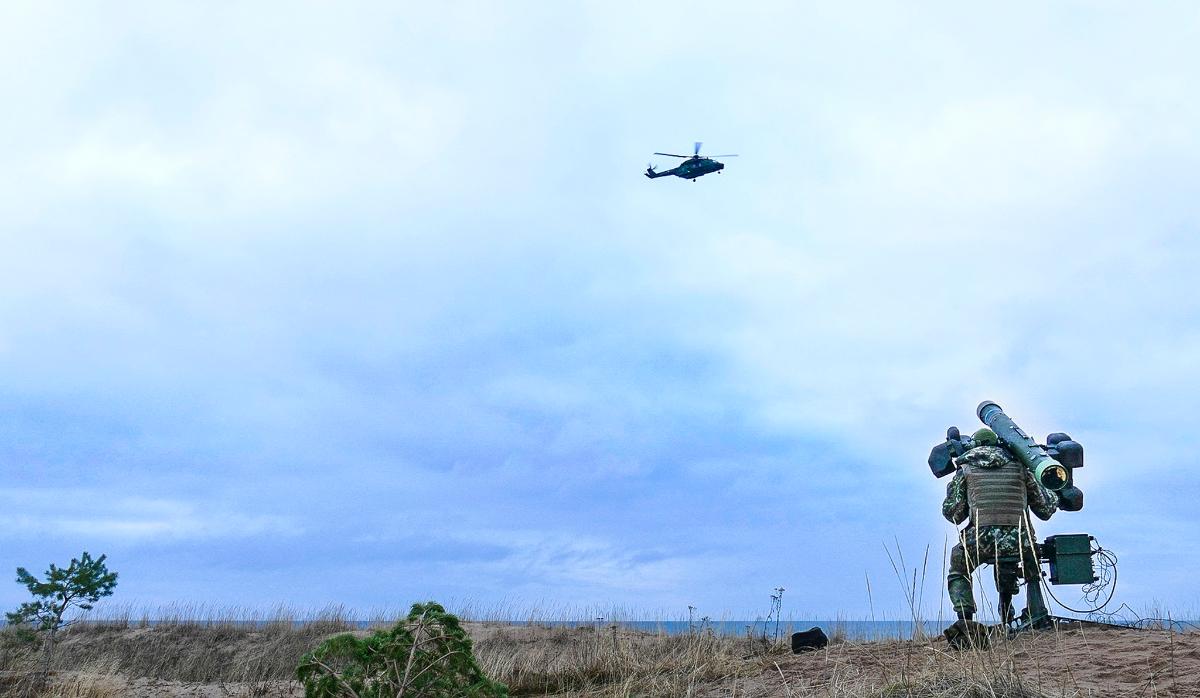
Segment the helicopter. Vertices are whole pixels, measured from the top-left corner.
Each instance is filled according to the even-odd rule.
[[[736,154],[728,154],[712,156],[703,156],[698,153],[703,142],[694,142],[694,155],[688,156],[657,152],[653,154],[684,159],[684,161],[674,168],[660,172],[656,171],[653,165],[648,165],[645,176],[652,179],[669,175],[673,175],[694,181],[698,177],[715,172],[719,173],[724,169],[725,165],[712,159],[718,157],[736,157]]]

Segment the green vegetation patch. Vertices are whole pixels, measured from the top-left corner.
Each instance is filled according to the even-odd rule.
[[[330,638],[302,659],[295,673],[304,686],[306,698],[381,698],[454,696],[465,698],[508,698],[506,685],[488,679],[474,658],[471,640],[456,618],[437,603],[430,603],[414,604],[408,616],[389,630],[378,631],[364,638],[343,634]]]

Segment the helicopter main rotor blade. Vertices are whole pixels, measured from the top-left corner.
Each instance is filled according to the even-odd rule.
[[[682,158],[687,159],[693,156],[687,156],[667,153],[655,152],[654,155],[659,155],[671,157]]]
[[[736,157],[739,155],[735,154],[723,154],[721,155],[714,155],[704,156],[707,157],[711,158],[732,157]]]
[[[702,142],[695,142],[694,145],[694,155],[699,155],[699,151],[702,145]]]

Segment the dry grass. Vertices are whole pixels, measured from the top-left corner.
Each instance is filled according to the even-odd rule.
[[[931,643],[922,648],[930,650],[915,662],[911,656],[898,668],[900,675],[897,679],[894,674],[884,681],[877,694],[888,698],[901,696],[917,698],[1050,698],[1041,681],[1033,682],[1018,668],[1025,663],[1018,655],[1017,645],[1006,640],[997,640],[987,649],[973,649],[961,652],[950,650],[940,643]],[[1061,691],[1053,693],[1057,696],[1072,696],[1078,693]],[[864,695],[860,690],[850,695]]]
[[[1093,626],[1028,633],[993,640],[990,648],[953,652],[943,640],[848,643],[830,647],[822,654],[790,658],[782,663],[781,680],[736,686],[739,695],[797,695],[842,698],[912,696],[922,698],[986,697],[991,698],[1069,698],[1200,695],[1200,633],[1101,628]],[[729,685],[726,696],[736,688]]]
[[[782,646],[704,632],[680,635],[629,630],[607,624],[574,627],[472,622],[465,624],[474,639],[476,654],[487,675],[508,685],[514,695],[647,696],[821,696],[829,698],[974,698],[1019,698],[1156,695],[1169,696],[1200,695],[1200,669],[1200,633],[1088,629],[1026,634],[994,642],[990,648],[955,653],[939,637],[900,641],[834,642],[825,650],[793,656]],[[52,674],[41,698],[114,698],[118,696],[302,696],[292,676],[300,657],[325,638],[352,627],[343,617],[302,622],[280,616],[251,626],[226,618],[142,624],[139,618],[77,625],[64,631]],[[37,646],[17,642],[12,629],[0,630],[0,695],[16,696],[35,674]]]
[[[958,676],[951,674],[939,674],[933,676],[885,688],[879,695],[890,698],[1051,698],[1048,694],[1025,686],[1019,678],[1011,675],[982,680],[969,676]]]
[[[110,625],[72,627],[61,633],[51,669],[60,672],[79,671],[82,667],[97,666],[111,667],[113,673],[133,677],[146,677],[166,680],[206,683],[290,679],[301,656],[330,634],[348,630],[349,626],[320,623],[296,626],[275,625],[258,627],[177,623],[138,628],[123,628]],[[6,651],[0,651],[0,671],[30,672],[35,670],[38,658],[37,647],[21,647],[9,643]]]
[[[185,683],[214,686],[214,695],[275,695],[279,684],[290,684],[300,657],[311,650],[324,638],[354,627],[336,608],[299,618],[285,608],[245,620],[235,609],[201,614],[205,608],[176,606],[168,609],[152,621],[145,614],[119,613],[101,620],[83,620],[61,631],[48,680],[33,694],[43,698],[103,698],[132,695],[170,695],[156,691],[155,682]],[[13,627],[0,629],[0,695],[29,695],[30,686],[39,678],[40,644],[24,640]],[[135,679],[147,679],[137,691],[129,683]]]
[[[55,673],[44,683],[38,674],[32,671],[8,672],[0,672],[0,695],[11,696],[36,696],[40,698],[117,698],[126,694],[126,681],[114,671],[110,664],[93,664],[79,667],[76,671]]]
[[[614,626],[568,628],[491,626],[477,632],[476,654],[487,675],[507,684],[515,695],[539,695],[576,692],[592,695],[651,695],[674,696],[690,695],[703,685],[757,673],[762,670],[762,661],[746,660],[747,640],[704,633],[676,635],[628,631]],[[782,647],[775,647],[774,654],[782,654]]]
[[[590,695],[688,695],[704,685],[761,672],[768,653],[783,657],[783,646],[767,647],[757,640],[752,647],[745,638],[720,637],[710,633],[673,635],[622,630],[615,626],[569,628],[491,623],[469,623],[478,659],[489,676],[507,684],[514,695],[540,695],[575,692]],[[286,693],[278,684],[287,683],[293,691],[298,687],[290,680],[301,656],[330,635],[350,630],[345,622],[271,623],[257,627],[211,620],[192,622],[176,619],[170,622],[146,623],[121,620],[82,624],[64,630],[54,658],[51,681],[39,695],[78,698],[122,695],[127,681],[137,679],[237,687],[246,694]],[[14,694],[36,676],[38,658],[37,645],[19,643],[11,629],[0,631],[0,694]]]

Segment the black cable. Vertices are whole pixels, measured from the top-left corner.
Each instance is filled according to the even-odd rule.
[[[1105,620],[1101,621],[1111,623],[1115,620],[1118,625],[1142,630],[1153,629],[1177,629],[1181,632],[1188,628],[1195,630],[1200,630],[1200,625],[1195,623],[1167,618],[1151,617],[1142,617],[1125,603],[1112,612],[1095,614]],[[1123,608],[1136,619],[1130,620],[1123,617],[1118,617]]]
[[[1098,547],[1093,553],[1100,559],[1098,581],[1083,586],[1082,591],[1088,603],[1095,604],[1098,600],[1105,587],[1111,583],[1115,592],[1117,569],[1117,556],[1111,552]],[[1105,603],[1097,607],[1097,611],[1105,607],[1112,598],[1111,592]],[[1111,581],[1109,577],[1110,571],[1112,576]]]
[[[1052,591],[1049,585],[1043,585],[1047,593],[1058,605],[1069,611],[1080,614],[1091,615],[1099,614],[1111,601],[1115,594],[1117,578],[1117,559],[1116,555],[1098,546],[1091,553],[1101,561],[1096,581],[1083,586],[1082,590],[1086,601],[1094,604],[1098,599],[1104,588],[1110,587],[1108,596],[1103,603],[1089,610],[1083,610],[1072,608],[1061,601]]]

